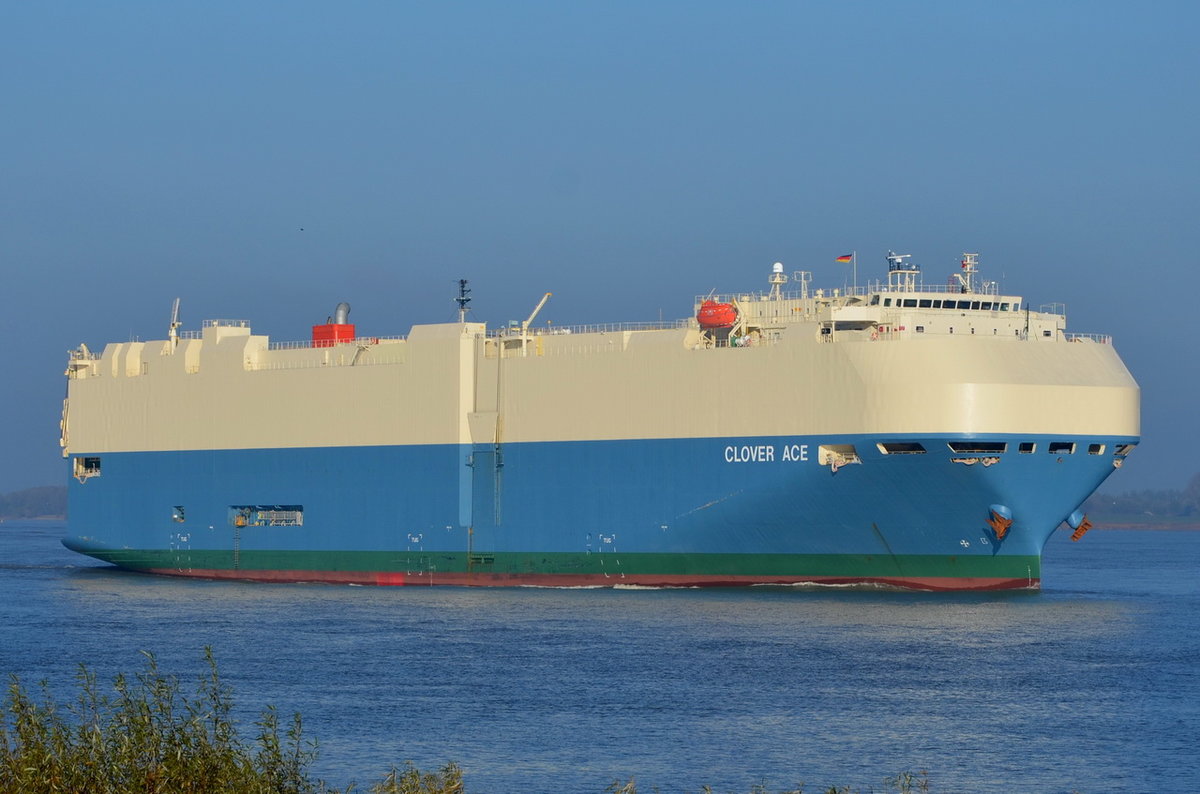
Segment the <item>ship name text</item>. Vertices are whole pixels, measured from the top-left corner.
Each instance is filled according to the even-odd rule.
[[[729,445],[724,448],[724,458],[727,463],[757,463],[781,461],[786,462],[801,462],[809,460],[809,444],[785,444],[778,447],[771,445]]]

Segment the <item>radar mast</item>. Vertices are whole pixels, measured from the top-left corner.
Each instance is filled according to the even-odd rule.
[[[916,288],[916,278],[920,271],[920,265],[905,261],[911,258],[911,254],[898,255],[893,251],[889,250],[886,256],[888,263],[888,275],[889,289],[894,291],[911,292]]]
[[[781,287],[788,282],[788,277],[784,272],[784,267],[782,263],[776,262],[773,266],[772,274],[769,278],[769,282],[771,286],[770,293],[770,298],[777,300],[782,298]]]
[[[469,296],[471,291],[468,287],[468,280],[464,279],[458,279],[459,291],[459,295],[453,300],[459,304],[459,323],[465,323],[466,314],[469,310],[468,304],[472,300]]]

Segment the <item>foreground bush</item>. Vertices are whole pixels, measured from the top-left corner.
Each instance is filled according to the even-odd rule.
[[[315,745],[304,740],[300,715],[295,715],[283,734],[275,709],[267,708],[258,720],[255,740],[248,745],[240,738],[233,720],[231,691],[220,679],[210,650],[205,651],[209,672],[200,680],[194,698],[182,695],[177,679],[159,673],[154,657],[147,653],[146,669],[131,680],[118,674],[111,695],[101,691],[93,674],[81,667],[77,676],[80,692],[75,702],[64,710],[54,703],[43,681],[38,700],[27,693],[15,676],[11,679],[0,727],[0,787],[4,791],[39,792],[88,792],[92,794],[142,794],[208,792],[299,794],[325,790],[309,780],[305,767],[315,758]]]
[[[160,673],[153,655],[146,653],[146,667],[131,680],[118,674],[109,693],[100,691],[95,676],[82,666],[78,674],[79,694],[73,703],[65,708],[55,704],[44,681],[37,698],[30,695],[15,676],[11,678],[0,720],[0,794],[248,794],[335,794],[339,791],[311,778],[307,769],[316,757],[316,744],[303,736],[301,716],[294,715],[284,730],[274,707],[267,707],[255,723],[254,739],[248,743],[239,736],[232,714],[232,689],[220,680],[211,649],[205,649],[206,671],[192,697],[182,694],[177,679]],[[401,769],[394,768],[368,790],[371,794],[465,794],[462,769],[452,762],[434,773],[422,773],[409,762]],[[883,791],[910,794],[929,791],[928,777],[905,774],[886,781]],[[608,787],[611,794],[637,794],[633,780]],[[849,786],[817,789],[812,794],[857,794]],[[750,794],[772,794],[765,786],[754,786]],[[779,794],[803,794],[802,786]]]
[[[232,689],[221,681],[211,649],[205,649],[207,669],[192,697],[182,694],[177,679],[159,672],[154,656],[146,652],[146,668],[131,680],[118,674],[109,694],[100,690],[94,675],[82,666],[77,676],[80,694],[66,709],[56,705],[43,681],[38,699],[30,695],[15,676],[11,678],[0,722],[0,791],[33,794],[333,794],[338,791],[310,778],[308,767],[316,757],[316,743],[305,739],[300,714],[294,715],[284,730],[274,707],[267,707],[255,723],[254,739],[248,743],[239,736],[233,716]],[[392,771],[368,790],[373,794],[463,794],[462,770],[453,762],[435,773],[422,773],[410,763]]]

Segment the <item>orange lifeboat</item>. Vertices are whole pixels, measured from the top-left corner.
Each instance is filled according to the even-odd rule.
[[[729,328],[733,326],[737,318],[737,311],[731,303],[719,303],[711,299],[707,299],[702,304],[697,314],[697,320],[701,328],[708,329]]]

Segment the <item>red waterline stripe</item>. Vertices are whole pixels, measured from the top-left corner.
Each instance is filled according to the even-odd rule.
[[[571,574],[510,574],[475,572],[426,572],[285,570],[169,569],[144,569],[155,574],[209,579],[286,583],[317,583],[395,586],[476,586],[607,587],[630,586],[659,587],[732,587],[754,585],[872,585],[930,591],[1036,589],[1040,587],[1040,578],[980,577],[866,577],[820,576],[793,577],[674,575],[639,574],[635,575]]]

